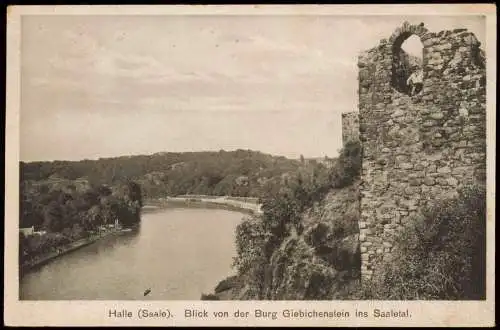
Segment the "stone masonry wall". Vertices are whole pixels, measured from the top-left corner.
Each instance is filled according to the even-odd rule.
[[[360,137],[363,147],[360,199],[361,211],[359,224],[362,265],[362,278],[372,277],[377,262],[391,256],[394,236],[420,208],[439,199],[454,196],[458,188],[477,180],[485,182],[486,156],[486,117],[485,60],[478,41],[473,34],[464,29],[434,33],[428,31],[423,25],[412,25],[406,22],[388,39],[384,39],[375,47],[361,54],[358,60],[359,74],[359,101]],[[393,76],[393,63],[400,51],[401,44],[411,35],[418,35],[423,45],[424,86],[420,94],[411,97],[395,88]]]
[[[350,112],[348,113],[342,113],[342,138],[343,144],[350,140],[359,140],[359,112]]]

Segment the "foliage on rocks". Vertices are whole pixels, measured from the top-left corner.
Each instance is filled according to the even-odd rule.
[[[307,167],[288,179],[287,184],[278,192],[261,199],[263,212],[262,216],[245,219],[236,229],[237,256],[234,263],[240,277],[244,277],[246,286],[241,299],[269,299],[273,300],[290,299],[300,300],[307,299],[330,299],[344,284],[354,277],[359,276],[359,272],[353,271],[359,268],[359,250],[357,236],[357,216],[359,212],[358,197],[354,192],[361,165],[360,160],[361,148],[358,141],[352,141],[347,143],[332,167],[328,168],[320,165]]]
[[[398,237],[395,243],[395,249],[390,260],[386,260],[375,274],[371,282],[366,283],[354,293],[360,299],[419,300],[470,300],[485,299],[486,245],[486,193],[483,186],[469,186],[459,191],[458,197],[442,201],[424,210],[421,215],[412,219]]]

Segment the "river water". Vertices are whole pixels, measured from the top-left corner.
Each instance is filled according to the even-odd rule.
[[[95,243],[55,259],[43,266],[24,275],[20,283],[20,300],[200,300],[201,293],[211,293],[220,280],[234,273],[231,267],[232,259],[235,255],[234,233],[237,225],[244,215],[238,212],[214,209],[174,208],[143,214],[140,227],[135,231],[107,237]],[[152,289],[148,296],[143,296],[146,289]]]

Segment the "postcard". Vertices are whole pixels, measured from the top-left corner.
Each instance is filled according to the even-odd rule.
[[[496,34],[495,5],[443,5],[313,5],[171,6],[10,6],[7,12],[7,64],[4,309],[6,326],[397,326],[494,326]]]

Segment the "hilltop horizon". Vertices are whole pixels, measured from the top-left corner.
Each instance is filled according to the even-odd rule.
[[[323,159],[326,157],[330,159],[338,157],[338,150],[334,155],[330,154],[318,155],[316,156],[312,155],[310,156],[302,154],[294,156],[272,153],[254,149],[246,148],[234,148],[236,149],[202,150],[176,151],[161,151],[150,153],[125,154],[119,155],[101,156],[93,158],[67,159],[58,159],[36,160],[26,160],[20,159],[19,163],[30,163],[53,162],[70,162],[91,161],[95,161],[111,159],[115,159],[135,157],[140,157],[170,154],[190,154],[197,153],[201,154],[210,153],[217,153],[222,152],[231,153],[241,151],[258,153],[275,157],[283,157],[290,160],[300,160],[301,156],[302,156],[307,160]]]

